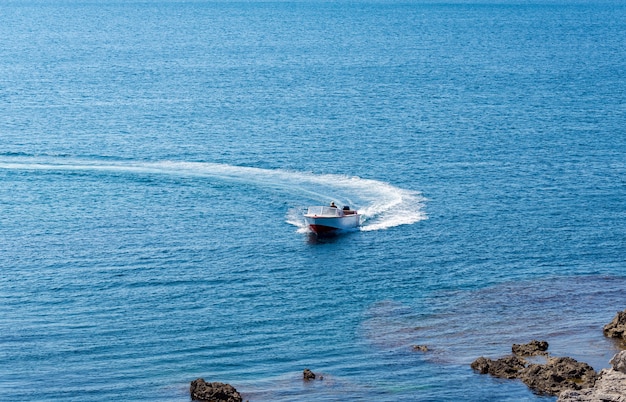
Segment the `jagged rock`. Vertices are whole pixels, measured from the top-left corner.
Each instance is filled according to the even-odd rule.
[[[594,386],[590,388],[579,390],[567,390],[561,393],[557,402],[626,402],[626,373],[617,370],[616,366],[621,368],[626,359],[626,351],[622,351],[611,359],[612,369],[605,369],[600,372]]]
[[[592,387],[596,381],[597,375],[593,368],[587,364],[568,357],[558,357],[556,358],[550,358],[546,364],[531,364],[519,372],[519,378],[532,389],[538,392],[553,395],[557,395],[564,390],[569,389],[577,390]]]
[[[489,369],[490,363],[494,362],[490,359],[481,356],[473,362],[471,364],[471,368],[476,371],[477,371],[481,374],[487,374],[489,373]]]
[[[309,380],[313,380],[316,378],[316,374],[311,371],[310,369],[306,368],[303,372],[303,379],[307,381]]]
[[[520,371],[525,368],[526,361],[516,356],[508,356],[496,360],[492,360],[484,357],[480,357],[471,364],[471,367],[482,374],[490,374],[496,377],[511,379],[517,378]]]
[[[526,356],[547,355],[548,343],[549,342],[543,341],[532,340],[529,344],[512,344],[512,353],[518,356]]]
[[[597,375],[591,366],[568,357],[558,357],[550,358],[547,352],[548,343],[544,341],[533,341],[524,345],[514,344],[511,349],[515,354],[496,360],[481,357],[472,363],[471,367],[482,374],[490,374],[500,378],[519,379],[536,392],[553,395],[557,395],[562,391],[568,389],[578,390],[594,386]],[[548,361],[544,364],[530,364],[520,356],[535,356],[538,355],[546,356]]]
[[[242,397],[232,385],[217,382],[207,383],[203,378],[199,378],[191,382],[190,389],[191,399],[193,400],[205,402],[242,402]]]
[[[610,323],[604,326],[603,331],[605,336],[612,338],[618,338],[626,341],[626,310],[618,312],[618,313]]]
[[[624,350],[613,356],[613,357],[609,362],[612,366],[613,370],[626,374],[626,350]]]

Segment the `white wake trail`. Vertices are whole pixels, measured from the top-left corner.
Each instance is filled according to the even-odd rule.
[[[325,204],[332,200],[358,209],[363,218],[361,230],[368,231],[385,229],[401,225],[408,225],[428,218],[424,211],[424,199],[419,192],[399,188],[383,181],[333,174],[318,174],[277,169],[265,169],[204,162],[167,161],[147,162],[125,161],[106,161],[57,158],[11,157],[9,161],[0,160],[0,169],[43,171],[80,171],[125,172],[140,174],[155,174],[212,177],[275,190],[309,200],[311,204]],[[300,212],[296,207],[287,212],[286,221],[304,231],[304,223]]]

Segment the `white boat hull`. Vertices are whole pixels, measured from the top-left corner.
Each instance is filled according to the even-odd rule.
[[[313,233],[321,234],[325,234],[344,230],[348,230],[356,228],[360,225],[360,215],[355,211],[347,211],[326,207],[310,207],[308,212],[304,216],[307,225]]]

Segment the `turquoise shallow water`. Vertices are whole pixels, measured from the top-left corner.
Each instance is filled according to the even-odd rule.
[[[469,362],[481,355],[496,357],[509,353],[511,344],[546,339],[554,355],[569,355],[602,369],[619,346],[602,336],[601,329],[624,305],[626,282],[626,85],[623,79],[626,8],[618,2],[597,4],[540,2],[529,4],[291,3],[31,1],[0,4],[0,222],[0,400],[140,400],[147,389],[151,400],[186,401],[189,382],[197,377],[232,383],[249,401],[338,400],[526,400],[555,399],[532,394],[522,383],[500,381],[471,372]],[[361,230],[319,240],[303,228],[302,207],[332,201],[357,207],[366,217]],[[324,375],[324,380],[303,384],[300,373],[306,367]],[[415,344],[429,345],[429,353],[413,352]],[[36,396],[25,390],[40,383]]]

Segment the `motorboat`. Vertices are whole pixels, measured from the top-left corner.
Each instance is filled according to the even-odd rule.
[[[333,205],[329,206],[309,206],[304,216],[306,223],[310,230],[317,234],[329,234],[338,231],[353,229],[360,225],[360,215],[356,210],[352,210],[349,206],[345,206],[341,209]]]

